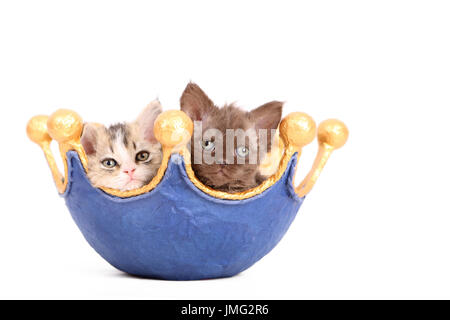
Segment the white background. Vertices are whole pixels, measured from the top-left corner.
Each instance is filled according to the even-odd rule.
[[[77,298],[210,299],[421,298],[450,298],[449,112],[450,102],[450,7],[449,1],[160,1],[157,5],[144,1],[2,1],[0,5],[0,91],[1,127],[0,298]],[[217,104],[234,101],[248,110],[273,99],[286,100],[284,115],[294,110],[307,112],[319,122],[330,117],[342,118],[351,130],[348,145],[334,153],[317,184],[305,202],[287,234],[273,251],[250,269],[233,278],[207,281],[179,282],[137,279],[117,271],[95,253],[84,240],[57,193],[40,149],[28,140],[25,133],[26,122],[33,115],[51,113],[59,108],[73,108],[87,121],[106,122],[132,120],[150,100],[158,96],[166,110],[179,108],[179,98],[189,79],[197,82]],[[317,148],[315,144],[305,148],[299,175],[303,176],[310,167]]]

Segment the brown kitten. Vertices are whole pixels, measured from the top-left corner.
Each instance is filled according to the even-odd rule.
[[[148,184],[155,175],[162,161],[162,155],[161,146],[154,136],[153,129],[153,125],[156,118],[162,111],[159,101],[152,101],[144,110],[134,123],[122,123],[113,125],[108,128],[102,125],[87,122],[84,126],[81,142],[88,158],[88,177],[94,187],[106,187],[116,189],[123,191],[136,189]]]
[[[281,119],[283,102],[274,101],[269,102],[250,112],[246,112],[232,104],[217,108],[196,83],[189,83],[185,89],[180,100],[181,110],[190,116],[193,121],[198,121],[197,125],[201,123],[201,133],[196,125],[191,141],[191,157],[192,167],[198,179],[206,185],[214,189],[231,193],[240,192],[255,187],[267,178],[259,173],[259,165],[265,156],[271,149],[272,137]],[[245,130],[252,130],[256,133],[253,140],[244,134]],[[234,135],[227,137],[227,129],[234,129]],[[267,133],[264,137],[259,135],[261,129],[265,129]],[[210,129],[216,129],[215,135],[209,137]],[[211,157],[215,157],[216,162],[211,163]]]

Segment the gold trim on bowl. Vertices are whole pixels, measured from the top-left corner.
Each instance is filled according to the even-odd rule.
[[[162,146],[163,152],[162,163],[156,175],[147,185],[134,190],[124,191],[108,188],[100,188],[106,193],[117,197],[126,198],[141,195],[155,188],[163,179],[171,154],[178,153],[184,158],[188,177],[197,188],[207,194],[219,199],[238,200],[248,199],[261,193],[275,184],[283,175],[292,156],[297,152],[299,159],[303,147],[313,141],[316,135],[316,125],[314,121],[309,115],[299,112],[292,113],[285,117],[280,124],[279,132],[284,150],[277,171],[260,185],[254,188],[238,193],[228,193],[212,189],[199,181],[196,177],[190,164],[190,154],[186,147],[193,132],[193,124],[191,120],[184,112],[177,110],[169,110],[159,115],[155,122],[154,131],[156,137]],[[68,175],[67,152],[72,150],[77,153],[86,172],[88,171],[87,157],[80,142],[83,126],[82,119],[76,112],[64,109],[59,109],[49,117],[40,115],[29,120],[27,127],[27,134],[30,139],[41,147],[47,160],[59,193],[64,193],[67,187]],[[312,188],[331,154],[334,150],[343,146],[348,139],[348,128],[339,120],[331,119],[323,122],[319,125],[318,132],[319,150],[312,168],[305,178],[295,190],[299,197],[305,196]],[[64,165],[64,176],[59,171],[50,147],[51,140],[56,140],[59,145],[60,152]]]

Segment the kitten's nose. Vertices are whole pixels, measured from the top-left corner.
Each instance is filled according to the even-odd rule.
[[[131,177],[132,177],[134,172],[135,172],[136,168],[131,168],[133,169],[129,169],[122,171],[127,174]]]

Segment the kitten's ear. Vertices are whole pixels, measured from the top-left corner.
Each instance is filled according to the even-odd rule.
[[[92,123],[86,123],[83,128],[83,131],[81,139],[81,143],[86,154],[88,155],[92,155],[96,153],[98,136],[98,129],[101,125],[96,124]]]
[[[139,129],[144,139],[152,143],[156,143],[158,142],[154,134],[153,127],[154,129],[154,123],[157,117],[162,111],[162,107],[159,100],[154,100],[148,104],[146,108],[140,114],[136,121],[139,127]]]
[[[277,129],[278,126],[281,120],[282,112],[283,102],[276,101],[272,101],[261,106],[251,111],[250,114],[256,125],[256,129]]]
[[[193,121],[199,121],[203,119],[209,113],[215,108],[214,104],[198,85],[194,83],[190,82],[186,87],[180,99],[181,110],[187,114]]]

